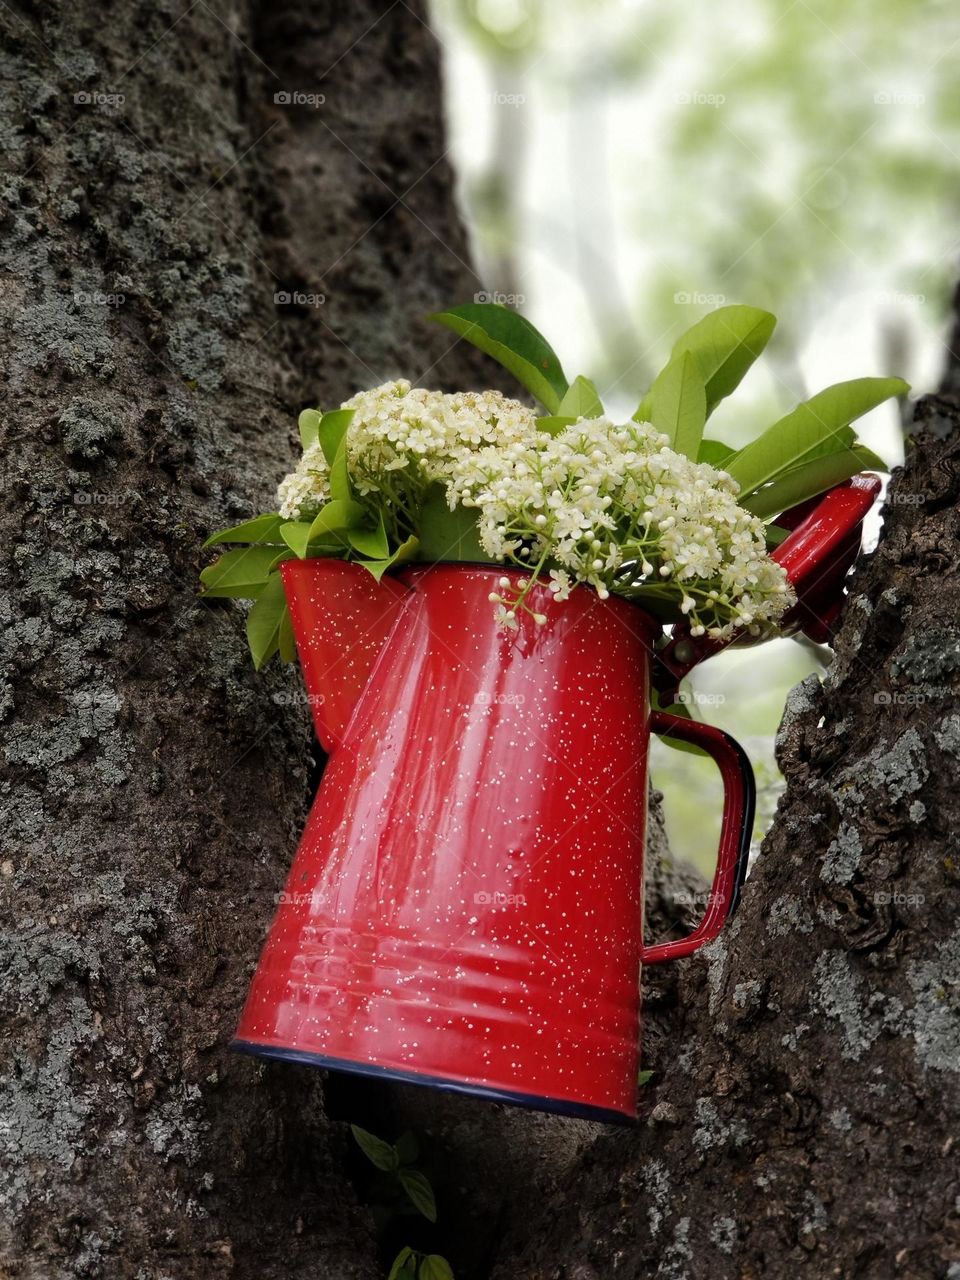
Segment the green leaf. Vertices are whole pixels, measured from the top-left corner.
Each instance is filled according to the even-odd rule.
[[[359,1126],[351,1124],[350,1128],[353,1135],[360,1148],[375,1167],[387,1172],[396,1172],[399,1162],[395,1148],[390,1144],[372,1134]]]
[[[291,616],[287,607],[283,612],[278,635],[278,650],[281,661],[285,663],[291,663],[295,661],[297,656]]]
[[[204,568],[200,575],[204,596],[214,598],[249,598],[249,588],[262,587],[267,581],[271,571],[280,560],[288,557],[279,547],[255,545],[225,552],[211,565]]]
[[[739,500],[743,507],[761,519],[775,516],[839,484],[864,470],[888,470],[886,464],[864,445],[843,445],[840,451],[820,456],[789,470],[776,481]]]
[[[654,383],[650,393],[650,420],[653,426],[670,436],[670,448],[696,460],[706,420],[706,389],[695,358],[688,350],[671,361]]]
[[[574,419],[600,417],[603,413],[603,407],[595,386],[591,380],[579,375],[568,388],[560,402],[557,411],[558,416],[569,416]]]
[[[272,575],[251,608],[247,617],[246,630],[248,644],[254,661],[255,669],[259,671],[279,647],[281,626],[287,607],[281,576],[278,572]]]
[[[653,1070],[641,1070],[638,1074],[637,1082],[638,1086],[643,1087],[651,1080],[655,1073]]]
[[[698,452],[697,461],[709,464],[719,469],[723,469],[726,461],[733,456],[736,451],[730,446],[718,440],[710,439],[702,439]]]
[[[265,513],[245,522],[217,532],[210,536],[203,544],[204,548],[224,543],[253,543],[279,541],[278,529],[285,519],[276,513]]]
[[[413,1276],[414,1272],[409,1269],[407,1264],[415,1262],[415,1255],[413,1249],[407,1246],[400,1251],[394,1260],[389,1271],[388,1280],[405,1280],[406,1276]]]
[[[444,561],[459,561],[495,563],[482,548],[477,531],[477,510],[458,506],[450,512],[443,486],[437,484],[428,489],[420,514],[418,560],[431,562]]]
[[[345,440],[341,439],[334,458],[330,465],[330,477],[329,481],[331,497],[335,500],[347,502],[353,500],[352,489],[349,478]]]
[[[900,378],[862,378],[833,385],[818,393],[775,423],[731,459],[725,468],[740,485],[742,503],[746,497],[766,483],[777,480],[787,472],[823,454],[825,445],[831,453],[844,446],[841,431],[850,423],[892,397],[902,395],[910,388]]]
[[[280,534],[285,543],[298,558],[305,558],[310,535],[311,523],[306,521],[287,522],[281,526]]]
[[[323,414],[319,425],[318,438],[327,463],[332,467],[336,459],[350,423],[354,415],[354,410],[339,409]]]
[[[365,515],[363,507],[354,501],[335,498],[326,504],[317,514],[311,524],[311,541],[323,534],[336,534],[358,527]]]
[[[401,1164],[408,1165],[415,1162],[419,1153],[419,1147],[415,1135],[407,1130],[398,1140],[395,1146],[396,1151]]]
[[[776,548],[789,537],[792,530],[772,524],[766,527],[765,532],[765,538],[768,551]]]
[[[322,416],[321,412],[316,409],[305,409],[300,414],[298,420],[298,427],[302,449],[305,451],[318,441],[318,432]]]
[[[445,1258],[440,1255],[431,1254],[426,1256],[421,1263],[418,1274],[418,1280],[454,1280],[454,1276],[450,1265]]]
[[[419,540],[411,534],[389,557],[379,560],[365,560],[358,562],[379,581],[386,572],[395,565],[409,561],[415,558],[419,545]]]
[[[347,529],[347,538],[352,548],[360,554],[370,559],[379,560],[390,556],[389,544],[384,524],[382,511],[379,516],[378,526],[374,529],[353,527]]]
[[[734,390],[767,344],[776,324],[776,318],[770,313],[749,306],[733,305],[715,310],[696,323],[677,340],[671,354],[671,363],[687,352],[694,356],[705,386],[706,398],[706,413],[708,417],[717,404]],[[650,421],[650,405],[657,383],[670,367],[668,363],[642,401],[633,417],[639,421]]]
[[[506,368],[553,414],[557,413],[568,386],[556,354],[539,332],[522,316],[496,303],[474,303],[432,314],[428,318],[444,325],[495,359]]]
[[[553,415],[546,415],[537,418],[536,423],[538,430],[542,430],[555,437],[561,434],[563,430],[575,422],[575,418],[567,416]]]
[[[436,1222],[437,1214],[434,1194],[430,1183],[426,1176],[418,1170],[401,1168],[398,1174],[399,1180],[408,1197],[416,1209],[431,1222]]]
[[[342,535],[351,529],[357,527],[364,516],[364,508],[351,500],[332,499],[320,510],[311,522],[291,522],[282,526],[279,532],[284,541],[299,558],[306,558],[310,548],[322,538],[345,547],[346,543]]]

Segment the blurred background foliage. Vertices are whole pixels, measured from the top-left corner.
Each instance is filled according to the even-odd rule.
[[[569,374],[591,374],[609,409],[630,414],[679,333],[717,304],[743,302],[771,309],[781,321],[768,353],[713,421],[711,433],[738,443],[815,390],[839,379],[870,374],[901,374],[919,393],[936,385],[958,248],[960,129],[955,9],[945,0],[677,0],[433,0],[431,20],[444,51],[451,155],[480,273],[489,297],[515,306],[540,327],[558,351]],[[779,784],[771,747],[788,687],[829,660],[829,652],[782,640],[759,649],[723,654],[699,669],[687,693],[698,716],[733,731],[752,755],[761,789],[757,835],[771,819]],[[654,762],[655,782],[665,793],[673,847],[710,869],[722,796],[710,762],[660,746]],[[903,457],[900,419],[887,405],[861,422],[864,441],[893,465]]]

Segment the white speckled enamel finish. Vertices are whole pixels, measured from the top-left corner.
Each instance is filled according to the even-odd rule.
[[[328,713],[317,725],[332,751],[237,1033],[245,1047],[279,1048],[635,1115],[642,876],[649,729],[648,684],[650,651],[659,626],[639,609],[581,588],[560,605],[544,589],[532,604],[549,618],[541,628],[523,615],[517,633],[498,629],[488,596],[502,570],[452,564],[410,570],[370,593],[367,571],[339,561],[296,561],[285,578],[309,692]]]

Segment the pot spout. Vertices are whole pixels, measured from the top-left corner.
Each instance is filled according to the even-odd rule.
[[[863,521],[881,490],[881,479],[870,473],[863,473],[782,514],[775,523],[792,531],[770,557],[782,566],[797,597],[796,603],[780,622],[785,634],[801,631],[817,644],[830,643],[843,605],[845,579],[860,550]],[[686,622],[674,626],[671,639],[657,656],[653,682],[668,702],[674,698],[680,681],[696,665],[744,636],[729,640],[716,640],[706,637],[694,639]]]
[[[379,582],[361,565],[336,559],[312,558],[286,561],[280,566],[297,650],[317,735],[324,750],[329,754],[338,746],[371,672],[393,626],[407,589],[393,577],[385,577]]]

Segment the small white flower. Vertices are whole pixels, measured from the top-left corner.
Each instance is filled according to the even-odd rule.
[[[582,419],[553,436],[539,430],[533,411],[495,391],[449,395],[397,381],[357,394],[343,406],[354,411],[345,437],[349,475],[356,495],[372,514],[383,513],[391,536],[406,536],[430,486],[441,486],[451,511],[460,506],[476,512],[479,541],[490,558],[526,571],[514,584],[505,576],[499,580],[500,591],[489,594],[503,625],[516,627],[518,611],[532,612],[525,602],[549,562],[546,584],[556,601],[564,601],[579,584],[591,587],[603,599],[618,593],[642,605],[648,585],[673,600],[677,615],[689,618],[691,634],[727,638],[738,626],[761,630],[774,624],[794,600],[783,570],[766,554],[763,524],[736,503],[738,487],[728,474],[672,451],[667,437],[645,422],[615,424],[606,418]],[[286,519],[307,519],[330,499],[328,465],[319,445],[312,445],[278,488],[279,512]]]

